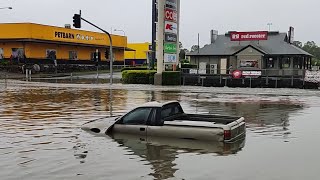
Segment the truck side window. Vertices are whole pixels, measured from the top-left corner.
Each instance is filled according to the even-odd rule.
[[[145,125],[147,121],[149,116],[152,109],[153,108],[139,108],[134,110],[128,114],[122,119],[122,123],[128,125],[128,124],[135,125]]]

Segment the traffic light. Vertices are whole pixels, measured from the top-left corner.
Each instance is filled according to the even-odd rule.
[[[79,14],[74,14],[73,19],[73,26],[76,28],[81,28],[81,15]]]

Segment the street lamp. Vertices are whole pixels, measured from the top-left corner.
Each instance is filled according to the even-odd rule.
[[[269,28],[269,32],[271,30],[271,26],[274,24],[270,23],[267,23],[267,24]]]
[[[119,31],[117,32],[123,32],[124,36],[126,36],[126,34],[124,30],[118,29],[114,29],[115,32]],[[125,46],[124,49],[124,69],[126,65],[125,60]]]
[[[0,9],[10,9],[10,10],[14,8],[10,7],[0,7]]]

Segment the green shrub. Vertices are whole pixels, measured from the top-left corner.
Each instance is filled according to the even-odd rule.
[[[183,69],[184,68],[189,68],[187,69],[191,68],[189,69],[197,68],[197,65],[187,64],[181,64],[181,68]]]
[[[148,70],[148,68],[146,67],[124,67],[126,68],[122,68],[121,71],[121,72],[129,70]]]
[[[165,85],[181,85],[181,76],[180,71],[172,71],[174,72],[169,71],[167,72],[163,72],[162,75],[162,84]]]
[[[153,70],[126,70],[122,72],[122,79],[123,83],[130,84],[153,84],[154,82],[154,74],[157,72]]]

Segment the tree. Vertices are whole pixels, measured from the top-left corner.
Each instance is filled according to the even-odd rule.
[[[186,62],[187,58],[186,59],[186,54],[190,51],[187,49],[180,49],[179,57],[181,62]]]
[[[193,45],[191,48],[191,52],[194,52],[199,50],[199,46],[197,45]]]
[[[179,40],[179,49],[183,49],[182,41],[181,43]]]
[[[320,47],[318,46],[317,45],[314,41],[307,41],[309,42],[305,43],[303,47],[302,48],[302,49],[311,54],[314,56],[312,60],[312,64],[315,65],[319,65],[320,63]]]

